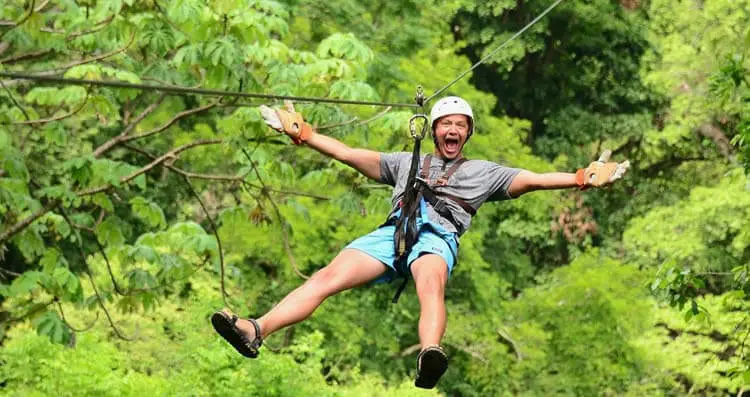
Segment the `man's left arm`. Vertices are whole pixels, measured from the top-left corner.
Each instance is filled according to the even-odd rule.
[[[599,160],[591,163],[584,169],[580,169],[575,173],[552,172],[539,174],[525,170],[520,171],[513,180],[508,189],[508,194],[514,198],[526,193],[538,190],[545,190],[571,188],[576,187],[582,189],[586,189],[590,187],[600,187],[608,185],[623,177],[630,165],[629,161],[625,161],[620,163],[608,161],[612,151],[607,150],[600,156]]]

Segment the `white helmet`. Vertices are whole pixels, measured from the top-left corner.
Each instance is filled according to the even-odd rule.
[[[474,128],[474,121],[472,109],[468,103],[462,98],[455,96],[449,96],[441,99],[432,107],[430,115],[432,131],[434,132],[435,128],[435,122],[440,118],[447,115],[456,114],[466,115],[469,119],[469,131],[468,136],[472,135]]]

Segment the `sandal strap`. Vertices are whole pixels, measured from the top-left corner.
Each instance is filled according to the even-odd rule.
[[[230,322],[235,331],[240,337],[247,348],[253,352],[257,354],[258,349],[262,346],[263,340],[261,333],[260,327],[256,320],[248,317],[248,320],[253,326],[255,330],[255,338],[251,340],[236,326],[236,322],[240,319],[236,314],[232,314]]]
[[[254,326],[255,332],[255,338],[251,341],[250,342],[250,347],[255,350],[259,349],[262,346],[263,340],[260,327],[258,323],[255,319],[249,318],[249,322]]]
[[[423,355],[427,352],[432,350],[436,350],[440,352],[442,354],[447,357],[447,356],[444,351],[440,345],[429,345],[420,351],[420,352],[417,357],[417,367],[418,371],[421,370],[421,360]]]

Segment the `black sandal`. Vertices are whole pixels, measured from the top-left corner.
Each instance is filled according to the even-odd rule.
[[[421,351],[417,358],[417,376],[414,385],[420,388],[430,389],[434,388],[438,381],[446,371],[448,366],[448,358],[440,346],[434,345],[428,347]]]
[[[217,333],[230,343],[239,353],[246,357],[255,358],[259,355],[258,349],[262,346],[263,341],[261,336],[260,327],[256,320],[252,319],[248,319],[255,328],[255,338],[251,341],[236,325],[239,316],[232,314],[231,317],[226,313],[222,311],[214,313],[211,317],[211,322]]]

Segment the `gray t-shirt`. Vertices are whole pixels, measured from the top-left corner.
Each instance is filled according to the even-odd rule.
[[[459,198],[465,201],[473,208],[478,209],[485,201],[499,201],[511,198],[508,192],[509,187],[514,178],[521,170],[516,168],[505,167],[489,161],[481,160],[467,160],[449,179],[447,186],[434,188],[435,192],[442,192]],[[404,194],[411,162],[412,153],[398,152],[396,153],[381,153],[380,168],[381,178],[380,182],[394,186],[392,198],[393,213],[397,208],[399,199]],[[469,228],[472,216],[451,199],[443,199],[455,219],[461,226],[460,231],[449,221],[433,210],[428,202],[428,219],[439,224],[449,231],[462,234]],[[429,180],[433,183],[441,176],[455,163],[456,159],[446,162],[438,156],[433,155],[430,166],[429,175]],[[419,170],[421,170],[425,155],[421,155],[420,159]]]

